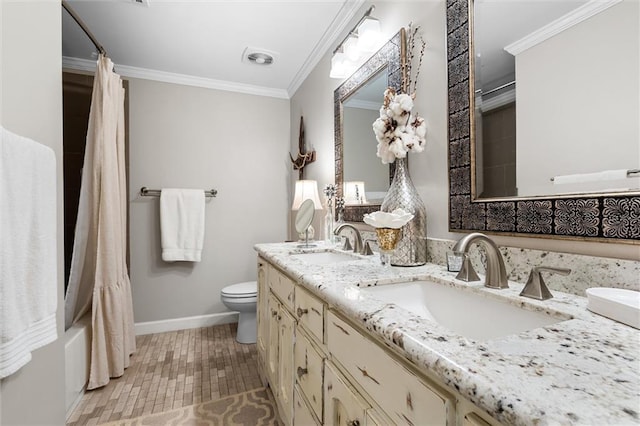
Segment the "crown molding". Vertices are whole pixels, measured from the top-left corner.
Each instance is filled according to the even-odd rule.
[[[117,73],[123,77],[135,78],[198,87],[212,89],[234,92],[253,95],[271,97],[285,99],[290,99],[287,91],[283,89],[277,89],[213,79],[160,71],[123,65],[115,64],[114,66]],[[62,57],[62,64],[63,68],[81,71],[95,72],[96,66],[96,61],[70,57]]]
[[[316,66],[321,59],[336,41],[366,0],[346,0],[330,26],[325,32],[294,77],[287,90],[290,99]]]
[[[593,0],[581,6],[557,19],[520,39],[504,47],[504,50],[515,56],[536,45],[607,9],[622,1],[623,0]]]
[[[344,107],[354,108],[379,111],[382,103],[377,102],[360,100],[356,99],[352,99],[354,100],[349,100],[347,104],[344,104]]]

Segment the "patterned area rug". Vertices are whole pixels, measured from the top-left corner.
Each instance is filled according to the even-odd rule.
[[[275,408],[266,388],[260,388],[250,391],[234,395],[218,400],[201,403],[164,412],[147,415],[131,419],[117,421],[104,424],[110,426],[185,426],[189,425],[206,426],[275,426],[279,425]]]

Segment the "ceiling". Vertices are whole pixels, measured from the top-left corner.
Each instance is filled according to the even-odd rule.
[[[363,4],[365,0],[279,0],[235,0],[181,1],[153,0],[139,4],[132,0],[69,0],[68,4],[83,21],[116,65],[116,71],[124,76],[148,78],[263,95],[287,98],[291,96],[325,53],[339,42],[338,38]],[[96,48],[67,12],[62,13],[62,44],[63,66],[82,69],[92,67],[97,57]],[[275,59],[271,65],[257,65],[242,58],[246,48],[269,52]]]

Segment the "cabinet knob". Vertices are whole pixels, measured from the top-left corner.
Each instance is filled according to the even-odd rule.
[[[303,315],[308,313],[308,309],[303,309],[299,307],[297,309],[297,315],[298,317],[302,317]]]
[[[303,368],[299,366],[297,369],[297,373],[299,380],[303,376],[308,373],[308,368]]]
[[[356,419],[354,420],[348,421],[347,424],[349,426],[360,426],[360,423],[358,419]]]

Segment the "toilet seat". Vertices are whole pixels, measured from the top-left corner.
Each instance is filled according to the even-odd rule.
[[[257,281],[249,281],[251,282],[246,282],[235,284],[225,287],[221,291],[221,295],[226,298],[230,299],[256,297],[257,295]]]

